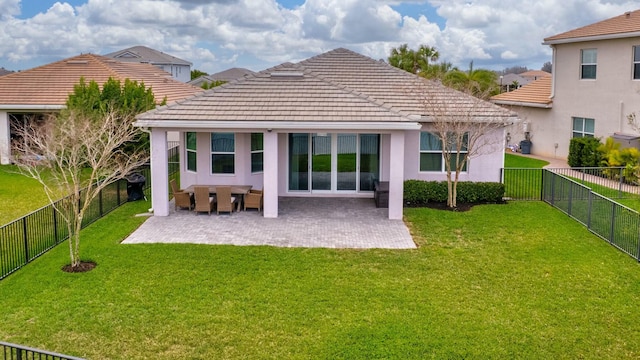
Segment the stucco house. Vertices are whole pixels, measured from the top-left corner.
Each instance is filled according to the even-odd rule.
[[[28,115],[56,112],[64,108],[69,95],[82,76],[88,82],[94,79],[101,87],[110,77],[123,82],[128,79],[144,83],[146,87],[150,87],[158,104],[165,99],[171,102],[191,96],[203,90],[181,82],[174,79],[167,73],[150,64],[121,62],[101,56],[92,54],[84,54],[69,58],[24,71],[16,72],[0,77],[0,164],[11,164],[12,124],[23,121]]]
[[[568,157],[570,139],[574,137],[614,137],[625,146],[637,146],[638,133],[627,124],[627,115],[640,110],[640,9],[605,20],[546,38],[543,44],[551,46],[553,53],[553,72],[551,77],[539,79],[515,91],[494,96],[491,101],[509,108],[519,113],[525,125],[508,130],[514,135],[513,143],[524,137],[524,132],[529,132],[532,141],[531,154],[563,159]]]
[[[278,217],[278,197],[373,197],[374,181],[389,181],[389,219],[402,219],[404,179],[446,180],[440,143],[428,132],[432,115],[424,104],[430,101],[448,106],[450,113],[468,113],[474,121],[498,120],[506,123],[514,120],[516,114],[501,107],[472,97],[341,47],[297,63],[286,63],[236,80],[185,100],[141,114],[135,124],[151,130],[152,204],[155,216],[168,216],[170,207],[166,148],[168,132],[179,131],[182,152],[180,178],[182,188],[196,184],[217,185],[248,185],[264,190],[264,217]],[[503,165],[504,131],[502,127],[485,135],[487,140],[497,144],[494,150],[472,158],[459,178],[463,181],[500,181],[500,169]]]
[[[143,63],[151,64],[168,73],[177,80],[185,83],[191,81],[191,69],[192,63],[163,52],[144,46],[135,46],[103,55],[106,57],[115,59],[122,62]]]

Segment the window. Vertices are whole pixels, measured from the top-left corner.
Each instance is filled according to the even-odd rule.
[[[420,171],[426,172],[431,171],[444,172],[446,169],[444,163],[443,148],[441,139],[437,135],[427,132],[421,132],[420,137]],[[449,151],[451,151],[451,169],[456,170],[456,152],[454,134],[450,134],[451,142]],[[468,133],[463,136],[463,148],[460,152],[462,157],[467,155]],[[467,171],[467,165],[466,162],[461,171]]]
[[[581,79],[596,79],[597,57],[597,49],[582,49],[581,52]]]
[[[185,136],[186,150],[186,167],[187,171],[191,171],[196,172],[197,170],[197,144],[196,137],[197,133],[193,132],[186,132]]]
[[[264,151],[263,140],[263,133],[251,133],[251,173],[263,172],[263,155]]]
[[[594,137],[595,135],[594,128],[595,124],[595,120],[590,118],[573,117],[573,137]]]
[[[211,133],[211,168],[213,174],[235,174],[235,133]]]
[[[640,79],[640,46],[633,46],[633,79]]]

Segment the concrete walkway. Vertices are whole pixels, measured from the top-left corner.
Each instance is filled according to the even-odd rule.
[[[388,209],[376,208],[373,199],[355,198],[310,198],[280,197],[279,202],[279,217],[274,219],[265,218],[255,210],[236,212],[232,214],[211,215],[184,210],[172,211],[168,217],[151,217],[124,241],[125,244],[149,243],[181,243],[245,245],[263,245],[287,247],[358,248],[414,249],[416,246],[403,220],[388,220]]]

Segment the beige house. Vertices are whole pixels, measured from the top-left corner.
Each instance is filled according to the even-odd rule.
[[[515,91],[498,95],[492,98],[493,103],[504,105],[518,112],[524,124],[510,129],[512,144],[522,140],[528,132],[532,142],[531,153],[538,155],[564,159],[568,157],[570,139],[574,137],[591,136],[605,138],[612,136],[625,146],[634,146],[639,134],[627,124],[627,115],[640,110],[640,9],[593,24],[545,38],[543,44],[551,46],[553,53],[553,77],[539,79]]]
[[[82,76],[87,82],[95,80],[101,87],[110,77],[121,81],[128,79],[140,82],[151,88],[157,103],[165,99],[170,103],[200,93],[202,89],[183,83],[172,78],[170,74],[165,72],[150,64],[121,62],[116,60],[93,54],[84,54],[69,58],[24,71],[13,73],[0,77],[0,164],[11,164],[12,151],[11,147],[12,141],[17,141],[12,131],[12,126],[25,120],[25,116],[29,115],[56,112],[64,108],[69,95]]]

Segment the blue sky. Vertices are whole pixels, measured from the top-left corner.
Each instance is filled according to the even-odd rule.
[[[516,65],[537,69],[550,59],[551,49],[541,44],[545,37],[637,9],[637,2],[621,0],[521,0],[517,1],[489,0],[137,0],[0,0],[0,67],[12,70],[23,70],[83,53],[103,54],[137,45],[144,45],[192,62],[195,68],[211,73],[234,67],[244,67],[257,71],[287,61],[295,62],[337,47],[345,47],[376,59],[386,59],[391,49],[405,43],[414,49],[422,44],[437,47],[443,59],[465,70],[471,60],[475,66],[497,70]]]

